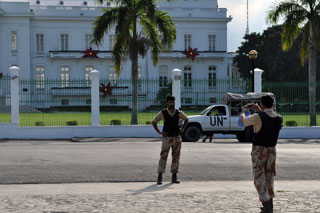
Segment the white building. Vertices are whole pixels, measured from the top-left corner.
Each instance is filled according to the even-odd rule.
[[[21,68],[20,79],[36,80],[35,86],[30,85],[20,85],[22,102],[32,99],[35,108],[47,108],[51,106],[73,105],[90,105],[89,82],[81,85],[70,85],[69,79],[89,79],[89,72],[94,69],[101,71],[100,78],[113,82],[119,79],[130,78],[131,72],[130,60],[125,60],[120,76],[116,76],[114,71],[111,51],[114,37],[114,29],[106,35],[104,44],[98,47],[90,45],[92,37],[92,23],[97,16],[101,14],[101,6],[95,4],[93,0],[31,0],[26,2],[0,1],[0,72],[7,74],[9,67],[16,65]],[[161,52],[158,65],[154,67],[150,57],[139,58],[139,76],[143,79],[160,79],[160,83],[156,84],[156,90],[164,86],[166,80],[171,78],[170,71],[175,68],[181,69],[185,83],[182,87],[182,104],[197,105],[204,105],[213,103],[220,99],[225,91],[236,91],[232,84],[223,89],[221,94],[214,92],[219,89],[215,82],[219,79],[227,79],[231,80],[234,75],[232,67],[232,54],[227,54],[227,24],[232,20],[231,16],[227,16],[227,8],[218,8],[217,0],[179,0],[171,4],[165,1],[159,4],[159,8],[168,12],[176,25],[177,33],[177,38],[172,52]],[[102,105],[128,105],[127,100],[131,98],[131,89],[130,85],[114,90],[112,98],[105,99]],[[151,97],[150,89],[155,85],[142,84],[139,93],[139,99],[146,99],[138,104],[141,110],[150,105],[155,104],[155,94]],[[189,47],[198,48],[199,54],[193,61],[181,52]],[[188,83],[188,79],[207,79],[210,85],[202,85],[196,88]],[[100,58],[83,58],[84,54],[91,46],[93,50],[99,50],[97,56]],[[49,88],[43,82],[48,79],[62,79],[59,84]],[[206,93],[205,97],[196,99],[193,92],[202,91],[200,95]],[[64,90],[73,91],[67,97]],[[107,4],[102,7],[108,7],[113,5]],[[79,99],[83,100],[83,104],[79,103]]]

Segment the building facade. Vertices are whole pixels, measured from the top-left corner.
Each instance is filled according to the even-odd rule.
[[[107,33],[101,46],[92,45],[92,24],[96,16],[101,15],[101,7],[112,7],[112,4],[98,5],[92,0],[32,0],[24,2],[0,2],[0,72],[7,75],[9,67],[15,65],[21,67],[20,79],[35,80],[35,85],[21,85],[21,102],[32,99],[32,105],[36,108],[48,108],[52,106],[59,106],[90,105],[90,72],[94,69],[101,71],[100,78],[119,87],[114,89],[112,98],[104,100],[103,105],[127,105],[130,109],[131,88],[130,84],[123,86],[116,84],[121,79],[130,79],[131,73],[131,63],[129,59],[124,60],[120,75],[116,75],[112,59],[112,49],[115,37],[113,28]],[[169,3],[165,1],[159,3],[159,8],[166,11],[171,15],[177,30],[177,38],[172,52],[160,52],[158,65],[154,67],[150,55],[139,59],[139,77],[143,80],[157,80],[157,85],[141,84],[139,91],[139,98],[145,100],[138,103],[140,111],[151,105],[156,104],[155,95],[151,91],[156,91],[167,86],[171,78],[170,72],[175,68],[181,69],[183,82],[182,89],[183,104],[196,105],[207,105],[221,99],[223,94],[214,93],[218,88],[216,81],[220,79],[234,80],[235,72],[232,65],[233,55],[227,52],[227,24],[232,20],[231,16],[227,16],[227,9],[218,7],[217,0],[178,0],[177,2]],[[199,55],[193,60],[182,53],[190,48],[197,48]],[[207,79],[206,83],[195,87],[192,83],[192,79]],[[239,89],[239,85],[226,85],[222,93]],[[85,57],[86,53],[90,53],[90,48],[97,53],[97,57]],[[49,86],[44,82],[59,79],[57,84]],[[71,83],[71,79],[85,79],[80,84]],[[195,101],[193,92],[199,92]],[[206,94],[206,97],[199,98],[199,94]],[[67,96],[64,90],[70,91]],[[45,95],[47,101],[42,101]]]

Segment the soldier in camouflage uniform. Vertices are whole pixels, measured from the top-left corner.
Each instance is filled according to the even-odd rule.
[[[261,109],[257,104],[252,104],[252,108],[257,112],[252,115],[248,117],[245,117],[245,114],[248,109],[248,105],[244,106],[241,115],[241,119],[245,126],[249,126],[253,125],[254,131],[253,143],[252,150],[251,154],[254,178],[254,184],[259,196],[259,199],[262,203],[261,213],[273,213],[273,199],[275,195],[274,192],[274,177],[276,173],[275,169],[276,155],[276,146],[278,138],[279,133],[282,126],[282,117],[273,111],[273,105],[274,101],[271,96],[263,96],[261,99]]]
[[[158,166],[158,175],[157,184],[162,184],[162,175],[165,171],[167,159],[171,147],[172,153],[172,162],[171,166],[172,178],[172,183],[180,183],[177,177],[178,170],[179,168],[179,164],[181,145],[182,140],[180,135],[184,130],[188,123],[188,119],[186,115],[180,110],[175,109],[175,97],[171,96],[168,96],[166,102],[168,108],[159,112],[152,122],[153,127],[157,132],[163,136],[162,140],[162,144],[159,163]],[[157,124],[161,119],[164,123],[162,132],[158,129]],[[180,131],[179,124],[180,119],[184,120],[184,124]]]

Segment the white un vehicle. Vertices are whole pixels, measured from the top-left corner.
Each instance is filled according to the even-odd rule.
[[[252,126],[248,127],[244,127],[244,126],[239,120],[242,106],[248,103],[259,103],[262,96],[265,95],[275,96],[271,93],[253,93],[243,94],[227,93],[223,98],[223,104],[212,105],[203,110],[199,115],[188,116],[189,122],[182,137],[184,141],[194,142],[199,140],[202,135],[210,133],[235,134],[239,142],[248,142],[252,141],[253,135],[253,130]]]

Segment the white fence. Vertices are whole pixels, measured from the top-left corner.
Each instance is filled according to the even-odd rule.
[[[161,137],[153,129],[152,125],[146,126],[140,126],[136,125],[126,126],[99,126],[99,71],[95,70],[91,72],[91,76],[92,84],[91,91],[92,105],[91,109],[92,119],[92,126],[84,127],[75,126],[73,127],[19,127],[19,67],[10,67],[11,83],[11,123],[6,123],[0,124],[0,138],[3,139],[7,138],[10,139],[70,139],[76,137],[128,137],[126,138],[135,137]],[[280,138],[320,138],[320,127],[284,127],[280,133]],[[173,88],[179,88],[181,72],[175,70],[173,79],[175,79]],[[217,134],[214,138],[235,138],[234,135],[225,135]],[[180,93],[176,91],[172,93],[179,97]]]

